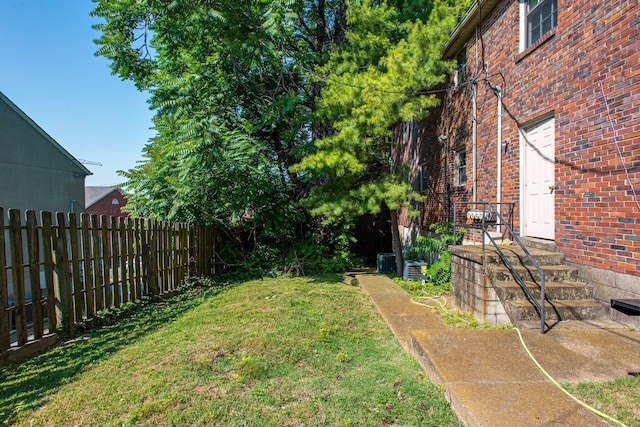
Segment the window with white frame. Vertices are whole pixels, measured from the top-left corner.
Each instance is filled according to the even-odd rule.
[[[520,51],[534,43],[546,33],[557,26],[557,0],[521,0],[521,19],[520,34],[521,38]]]
[[[453,177],[455,186],[461,186],[465,185],[467,180],[466,171],[466,147],[464,145],[454,148],[454,164]]]

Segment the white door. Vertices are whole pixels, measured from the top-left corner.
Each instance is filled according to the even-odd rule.
[[[528,236],[554,240],[555,211],[554,204],[555,180],[555,121],[553,117],[529,127],[523,128],[521,132],[523,159],[523,170],[521,176],[523,181],[521,185],[522,193],[522,215],[523,235]]]

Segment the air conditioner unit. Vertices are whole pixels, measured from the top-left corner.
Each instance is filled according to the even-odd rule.
[[[414,280],[422,280],[423,270],[424,269],[425,273],[428,266],[427,262],[418,261],[405,261],[404,265],[403,274],[404,281],[410,278]]]
[[[381,253],[377,255],[377,273],[387,273],[396,271],[395,264],[395,255],[392,253]]]

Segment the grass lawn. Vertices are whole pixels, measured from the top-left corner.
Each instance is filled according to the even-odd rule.
[[[151,425],[297,426],[330,425],[335,426],[395,424],[429,426],[460,425],[441,390],[427,381],[420,366],[404,352],[368,299],[358,288],[342,284],[337,276],[269,279],[241,283],[233,286],[196,288],[163,302],[145,305],[127,317],[98,328],[75,340],[20,364],[0,369],[0,424],[37,425]]]
[[[629,427],[640,427],[640,376],[631,376],[610,381],[602,382],[593,382],[581,383],[576,385],[568,384],[562,384],[565,389],[575,396],[596,409],[608,415],[612,416],[617,420]]]

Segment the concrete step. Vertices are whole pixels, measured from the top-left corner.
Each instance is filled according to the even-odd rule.
[[[546,266],[540,266],[545,274],[545,282],[577,281],[578,273],[576,268],[565,265],[550,265]],[[496,266],[487,266],[487,276],[491,279],[492,283],[501,282],[513,281],[513,275],[507,267],[495,265]],[[540,275],[534,267],[518,266],[514,265],[514,269],[524,281],[531,281],[536,283],[540,283]]]
[[[547,250],[545,251],[557,252],[558,250],[557,246],[554,241],[541,239],[537,238],[527,237],[520,237],[521,243],[530,250],[534,249]]]
[[[545,297],[552,301],[567,300],[593,300],[593,289],[587,284],[579,282],[569,281],[564,281],[560,282],[545,282]],[[504,281],[500,282],[496,282],[494,286],[497,294],[502,301],[513,300],[526,300],[526,295],[519,284],[514,281]],[[540,298],[540,285],[531,281],[524,281],[529,289],[536,298]]]
[[[563,301],[546,301],[545,308],[545,319],[546,323],[567,320],[579,320],[602,319],[607,317],[609,310],[608,306],[592,300],[567,300]],[[521,321],[535,320],[539,318],[539,314],[531,302],[520,300],[503,302],[505,309],[513,323],[517,325]]]
[[[582,330],[628,330],[628,326],[609,319],[590,319],[585,320],[568,320],[559,322],[552,326],[557,330],[561,329]],[[539,330],[540,326],[540,322],[539,318],[534,320],[523,320],[518,322],[517,327],[523,329]]]
[[[564,264],[566,258],[564,253],[547,251],[534,249],[530,249],[529,253],[540,266],[547,266]],[[502,246],[501,249],[502,252],[514,266],[532,266],[533,264],[528,256],[517,246]],[[495,248],[489,246],[486,251],[486,264],[491,264],[502,265],[503,263],[502,258]]]

